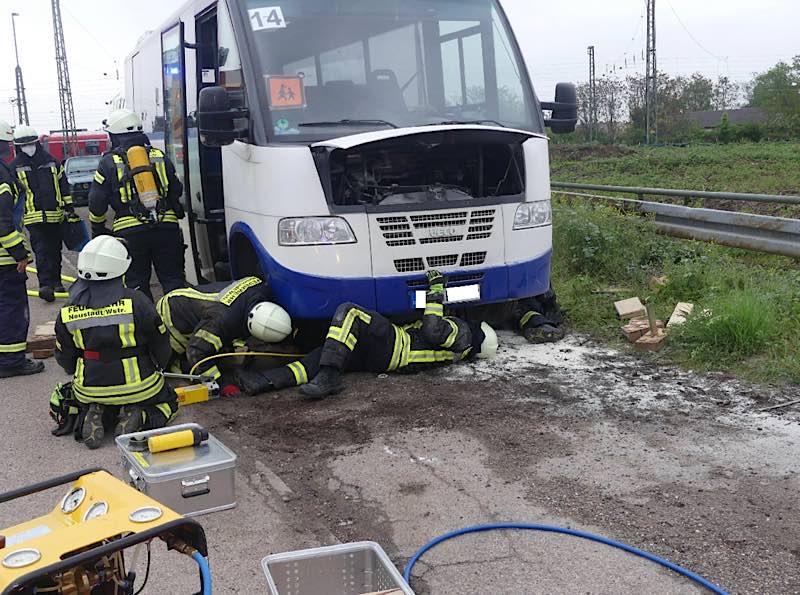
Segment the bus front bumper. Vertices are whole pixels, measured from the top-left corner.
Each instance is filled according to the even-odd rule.
[[[259,247],[257,251],[260,265],[266,276],[277,302],[286,309],[293,317],[301,319],[330,319],[341,302],[351,302],[386,315],[397,315],[413,311],[416,291],[427,288],[424,274],[374,278],[335,278],[310,275],[289,269],[281,265],[265,250]],[[473,285],[480,285],[480,301],[465,303],[464,306],[498,303],[539,295],[548,290],[550,281],[551,251],[531,260],[497,267],[478,269],[468,269],[444,272],[450,287]],[[242,273],[237,267],[235,254],[231,254],[234,276],[239,277]]]

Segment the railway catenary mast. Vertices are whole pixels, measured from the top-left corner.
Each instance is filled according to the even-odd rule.
[[[55,45],[55,51],[58,81],[60,109],[64,142],[64,149],[63,153],[65,157],[76,155],[78,146],[75,117],[64,37],[61,15],[60,0],[52,0],[52,15]]]

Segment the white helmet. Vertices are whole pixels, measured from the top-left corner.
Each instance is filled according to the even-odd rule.
[[[33,127],[25,125],[21,125],[16,127],[13,134],[14,144],[20,146],[36,143],[39,140],[38,133]]]
[[[247,326],[249,331],[252,336],[266,343],[277,343],[284,340],[292,331],[292,322],[290,316],[283,308],[276,304],[269,302],[262,302],[257,304],[253,307],[248,315]]]
[[[8,142],[13,140],[13,129],[9,123],[3,120],[0,120],[0,141]]]
[[[101,281],[119,278],[126,273],[131,263],[131,259],[127,250],[123,243],[118,239],[108,235],[102,235],[90,240],[78,255],[78,273],[81,278],[90,281]]]
[[[483,322],[481,324],[481,329],[484,333],[485,337],[481,345],[481,349],[477,356],[480,359],[493,359],[496,355],[498,347],[498,338],[496,332],[487,323]]]
[[[103,121],[104,126],[104,130],[110,134],[125,134],[133,132],[142,132],[142,122],[140,117],[134,111],[127,109],[119,109],[111,113],[107,119]]]

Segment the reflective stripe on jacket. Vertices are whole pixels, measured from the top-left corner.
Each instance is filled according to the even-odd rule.
[[[93,308],[86,306],[69,305],[62,308],[56,324],[57,360],[73,377],[73,388],[77,399],[85,403],[96,402],[109,405],[123,405],[143,402],[159,395],[164,387],[164,379],[159,370],[167,365],[171,354],[167,332],[154,307],[144,295],[133,290],[125,289],[123,299],[103,307]]]

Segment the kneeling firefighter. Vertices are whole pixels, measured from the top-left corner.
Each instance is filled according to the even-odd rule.
[[[113,147],[111,151],[104,154],[98,166],[89,195],[90,218],[93,236],[109,234],[106,224],[106,214],[109,206],[116,212],[112,227],[113,235],[126,240],[132,263],[126,275],[126,286],[140,290],[152,299],[150,288],[151,271],[153,267],[165,293],[186,285],[184,273],[185,262],[183,237],[178,222],[185,215],[180,201],[184,187],[176,176],[174,165],[162,151],[151,146],[148,138],[142,131],[141,117],[128,109],[114,111],[105,122],[105,129],[109,134]]]
[[[558,305],[556,293],[551,286],[544,294],[521,300],[515,304],[513,318],[520,333],[531,343],[537,344],[541,343],[556,342],[564,338],[565,334],[562,326],[565,319],[564,313]]]
[[[179,368],[184,372],[188,372],[204,359],[217,354],[231,352],[251,336],[266,343],[277,343],[284,340],[292,331],[292,323],[289,315],[284,309],[270,301],[271,293],[268,284],[256,277],[248,277],[229,283],[213,283],[194,288],[178,289],[167,294],[158,301],[157,309],[167,328],[174,357],[172,369]],[[222,373],[216,362],[212,361],[197,368],[194,373],[214,378],[222,387],[223,396],[239,392],[237,386],[221,381]]]
[[[312,398],[320,398],[340,392],[343,388],[341,373],[346,371],[393,372],[413,372],[475,358],[490,359],[496,355],[498,340],[495,332],[486,322],[478,323],[444,315],[445,279],[437,270],[427,272],[429,287],[426,297],[426,308],[422,320],[410,325],[397,326],[378,313],[364,309],[352,303],[345,303],[339,306],[334,316],[324,345],[299,361],[261,373],[242,370],[237,372],[237,380],[247,394],[256,394],[286,387],[302,385],[300,393]]]
[[[83,419],[80,429],[85,444],[92,449],[100,447],[106,427],[116,420],[115,435],[165,426],[177,413],[178,405],[174,391],[166,385],[160,370],[168,364],[171,354],[169,336],[153,304],[140,292],[125,287],[122,278],[132,261],[123,243],[112,236],[101,236],[90,241],[80,253],[78,259],[78,280],[71,288],[67,305],[62,308],[55,327],[57,340],[56,359],[66,372],[73,375],[72,388]]]

